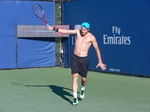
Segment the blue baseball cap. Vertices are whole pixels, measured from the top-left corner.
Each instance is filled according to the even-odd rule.
[[[81,28],[90,28],[90,24],[88,22],[84,22],[81,24]]]

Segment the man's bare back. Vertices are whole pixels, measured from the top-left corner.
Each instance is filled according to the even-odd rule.
[[[80,57],[84,57],[88,56],[88,51],[91,45],[92,39],[95,37],[89,32],[85,35],[83,37],[79,29],[78,31],[77,31],[77,36],[75,44],[74,54]]]

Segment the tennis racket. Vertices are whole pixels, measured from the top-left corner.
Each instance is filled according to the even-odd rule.
[[[38,4],[35,4],[33,7],[33,11],[36,16],[44,21],[44,23],[48,26],[46,27],[50,27],[47,21],[46,20],[44,13],[44,11],[42,7]]]

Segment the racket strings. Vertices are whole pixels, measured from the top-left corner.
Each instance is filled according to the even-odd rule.
[[[44,21],[48,28],[49,27],[50,27],[46,20],[44,13],[44,11],[42,7],[38,4],[35,4],[33,7],[33,11],[36,16]]]
[[[44,17],[44,13],[43,10],[40,6],[36,5],[34,7],[34,12],[36,15],[38,17],[42,19]]]

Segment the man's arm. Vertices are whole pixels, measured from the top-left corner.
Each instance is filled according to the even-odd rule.
[[[93,37],[93,39],[92,43],[95,49],[98,59],[99,62],[98,63],[96,67],[97,69],[99,65],[103,71],[104,70],[106,69],[106,65],[104,64],[103,64],[101,56],[101,53],[99,48],[95,37]]]
[[[72,34],[76,34],[77,33],[77,29],[75,30],[62,29],[61,29],[54,27],[51,26],[47,28],[49,29],[47,30],[59,32],[61,33]]]

